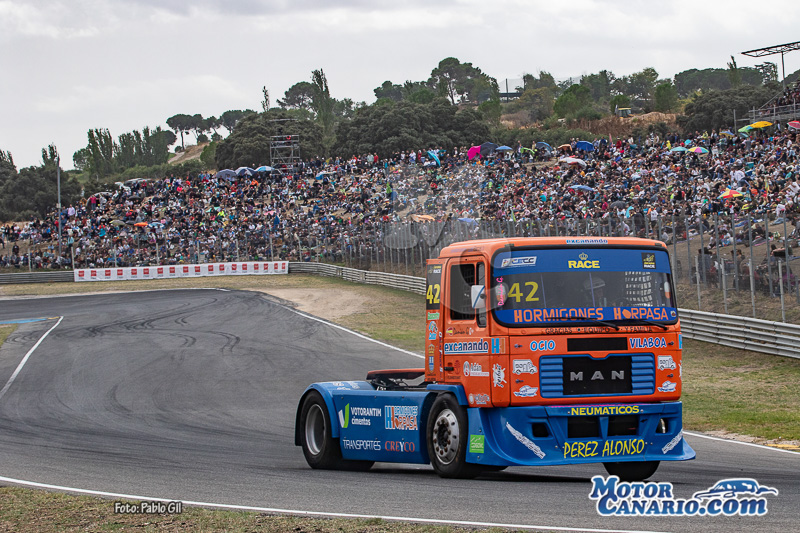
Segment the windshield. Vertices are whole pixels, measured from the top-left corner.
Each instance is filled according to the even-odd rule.
[[[603,248],[587,249],[534,249],[503,251],[495,255],[493,262],[492,289],[492,305],[497,321],[508,326],[578,322],[612,321],[616,324],[651,322],[670,323],[677,321],[677,312],[671,287],[669,257],[665,251],[639,248]]]

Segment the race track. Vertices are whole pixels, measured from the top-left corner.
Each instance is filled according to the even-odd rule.
[[[781,492],[769,498],[769,514],[758,518],[600,518],[588,496],[593,475],[606,473],[601,465],[512,469],[471,481],[439,479],[429,466],[378,464],[366,473],[310,470],[293,439],[296,404],[309,382],[363,378],[369,369],[421,366],[421,359],[303,316],[261,294],[215,290],[178,290],[0,301],[0,321],[46,317],[64,317],[32,353],[31,349],[56,323],[56,319],[21,323],[0,350],[0,386],[9,385],[0,397],[0,473],[2,477],[61,486],[150,497],[287,510],[601,530],[684,531],[797,531],[800,505],[800,454],[687,435],[699,459],[680,463],[663,463],[653,480],[673,482],[677,498],[687,498],[724,478],[750,477]],[[28,353],[24,366],[15,373]]]

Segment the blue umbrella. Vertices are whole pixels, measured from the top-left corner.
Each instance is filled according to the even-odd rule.
[[[497,151],[512,151],[513,149],[511,147],[504,145],[494,149]]]
[[[255,170],[249,167],[240,167],[235,171],[237,176],[252,176],[255,171]]]
[[[573,185],[568,188],[584,191],[590,192],[594,192],[596,190],[593,188],[585,185],[579,184],[581,185]]]
[[[575,149],[582,150],[587,151],[585,152],[590,152],[594,150],[593,144],[587,141],[578,141],[575,146]]]
[[[440,166],[441,164],[440,160],[438,156],[435,151],[427,151],[428,155]]]
[[[458,218],[459,222],[460,221],[468,224],[477,225],[477,221],[474,220],[474,219],[466,217]]]
[[[553,151],[552,147],[548,143],[542,141],[538,142],[534,145],[538,148],[543,148],[551,152]]]
[[[257,172],[270,172],[275,169],[272,168],[274,167],[266,166],[261,166],[254,170]]]
[[[498,145],[494,143],[488,142],[481,144],[480,147],[480,155],[483,156],[487,155],[491,153],[497,149]]]
[[[686,152],[687,150],[685,147],[681,146],[676,146],[669,151],[674,152]]]
[[[238,175],[235,171],[229,169],[225,169],[218,172],[217,172],[216,176],[219,178],[229,179]]]

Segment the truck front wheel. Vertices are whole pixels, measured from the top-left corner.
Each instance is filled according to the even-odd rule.
[[[474,477],[480,473],[477,465],[467,464],[466,459],[468,436],[468,428],[467,415],[463,407],[459,405],[455,398],[449,394],[440,394],[433,403],[427,425],[426,432],[428,451],[434,471],[440,476],[446,478],[469,478]]]
[[[644,461],[640,462],[627,462],[603,463],[609,475],[615,475],[619,477],[621,481],[630,482],[642,481],[652,476],[656,471],[660,463],[659,461]]]

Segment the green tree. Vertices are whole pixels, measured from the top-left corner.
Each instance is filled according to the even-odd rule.
[[[778,74],[777,67],[776,63],[770,62],[766,62],[761,64],[756,65],[756,69],[760,72],[764,83],[765,84],[778,81]]]
[[[609,107],[611,112],[614,113],[618,108],[622,109],[631,107],[631,101],[630,97],[624,94],[619,94],[612,97],[610,101]]]
[[[87,168],[88,162],[90,156],[90,152],[88,148],[84,147],[74,152],[73,157],[73,166],[78,170],[82,172]]]
[[[278,100],[279,107],[286,109],[300,109],[311,110],[312,108],[314,93],[314,87],[311,82],[304,81],[293,84],[285,93],[283,100]]]
[[[606,70],[601,70],[600,73],[587,75],[581,77],[580,84],[589,88],[591,92],[592,99],[596,101],[603,101],[610,97],[612,84],[615,78],[613,74]]]
[[[184,132],[187,132],[191,130],[194,123],[194,117],[186,114],[177,114],[170,117],[166,120],[167,125],[179,135],[181,139],[181,146],[185,151]]]
[[[94,129],[88,131],[88,144],[89,156],[87,169],[90,175],[97,179],[101,179],[112,174],[116,170],[114,164],[114,157],[116,146],[114,141],[108,129]]]
[[[488,100],[480,104],[478,108],[487,121],[494,125],[499,125],[502,111],[502,107],[499,99],[494,99]]]
[[[731,61],[727,63],[728,71],[728,76],[730,83],[731,87],[735,88],[741,85],[742,81],[742,76],[737,66],[735,58],[731,56]]]
[[[655,102],[654,107],[656,111],[667,112],[674,110],[677,106],[678,100],[677,91],[671,82],[666,82],[658,85],[655,90]]]
[[[463,99],[472,102],[479,103],[494,98],[499,92],[496,79],[488,77],[478,68],[469,63],[462,63],[454,57],[444,58],[432,72],[427,84],[441,95],[447,97],[452,104]]]
[[[212,141],[212,142],[205,146],[202,151],[200,158],[204,165],[205,169],[211,169],[215,168],[216,160],[216,153],[217,143]]]
[[[247,116],[255,113],[255,111],[248,109],[244,110],[230,110],[226,111],[220,115],[220,124],[230,132],[234,132],[235,128],[242,119]]]
[[[738,117],[744,117],[749,110],[760,106],[774,95],[776,87],[772,86],[766,87],[762,86],[742,85],[741,86],[723,91],[712,90],[695,96],[685,107],[683,115],[678,117],[678,123],[686,131],[699,131],[728,128],[733,127],[734,109]]]
[[[374,89],[373,91],[375,95],[376,99],[387,98],[393,101],[398,102],[404,99],[406,95],[404,93],[404,87],[387,80],[381,86]]]
[[[333,144],[333,130],[335,118],[334,111],[334,99],[331,97],[326,77],[322,69],[312,71],[312,80],[313,92],[312,107],[316,114],[318,120],[322,126],[323,134],[323,142],[326,148]]]
[[[573,84],[562,93],[554,103],[554,111],[559,117],[576,116],[581,109],[585,107],[591,106],[591,93],[589,88],[578,84]]]
[[[641,100],[645,109],[649,111],[653,109],[653,97],[658,76],[657,71],[651,67],[647,67],[641,71],[633,74],[628,78],[628,90],[627,94],[633,98]]]

